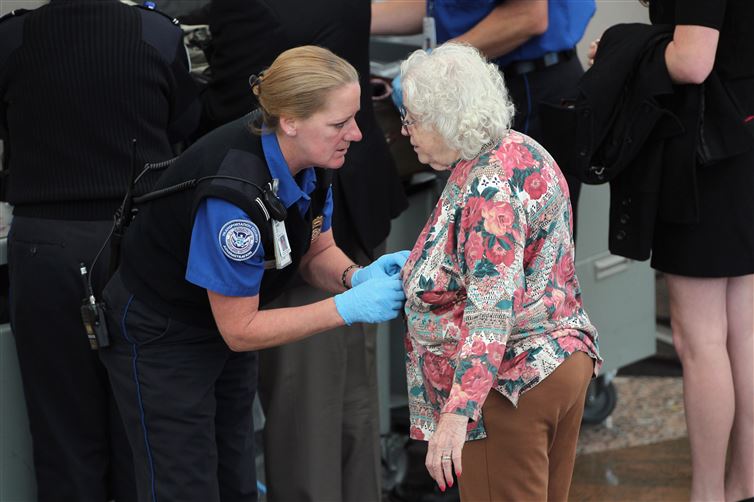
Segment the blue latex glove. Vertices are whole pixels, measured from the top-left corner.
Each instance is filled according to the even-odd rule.
[[[385,254],[364,268],[359,269],[351,276],[351,287],[355,287],[362,283],[372,279],[389,277],[399,273],[401,269],[407,260],[410,253],[408,250]]]
[[[401,84],[401,77],[399,73],[391,82],[392,87],[392,91],[391,98],[394,104],[399,111],[403,104],[403,98]]]
[[[396,318],[402,310],[405,300],[399,273],[387,278],[378,278],[362,284],[335,296],[334,299],[337,311],[348,326],[356,322],[377,323],[390,320]]]
[[[403,97],[401,81],[401,77],[400,72],[391,82],[392,89],[392,93],[391,98],[394,104],[399,111],[403,107]],[[428,54],[432,52],[432,48],[427,48],[423,50],[425,50]]]

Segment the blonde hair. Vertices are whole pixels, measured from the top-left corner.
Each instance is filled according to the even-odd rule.
[[[280,116],[304,119],[309,117],[324,107],[327,94],[334,89],[350,83],[358,83],[358,74],[351,64],[325,48],[310,45],[293,48],[281,53],[274,61],[271,66],[257,77],[252,75],[252,92],[256,97],[261,109],[263,124],[267,129],[277,130]]]

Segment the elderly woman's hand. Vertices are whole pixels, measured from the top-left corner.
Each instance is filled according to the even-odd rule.
[[[462,450],[466,437],[468,417],[451,413],[442,413],[435,432],[428,442],[428,449],[425,464],[431,477],[436,481],[441,491],[445,491],[446,485],[450,488],[453,484],[452,470],[455,466],[456,477],[462,474]]]
[[[594,64],[594,60],[597,52],[600,39],[596,39],[590,43],[587,58],[588,56],[588,63],[590,67]]]
[[[404,250],[396,252],[382,255],[374,262],[362,269],[357,270],[351,278],[352,288],[369,280],[377,278],[387,278],[399,273],[407,260],[410,253],[408,250]]]

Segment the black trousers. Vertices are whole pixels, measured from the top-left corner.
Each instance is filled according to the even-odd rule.
[[[136,499],[131,457],[123,426],[113,399],[105,370],[98,359],[97,352],[90,350],[78,308],[85,293],[79,271],[79,262],[90,263],[109,232],[112,222],[88,222],[15,217],[9,236],[9,289],[11,325],[14,333],[33,443],[34,463],[39,501],[103,502],[108,500],[131,501]],[[108,257],[106,248],[92,277],[95,289],[101,286]]]
[[[236,353],[231,351],[216,330],[190,326],[164,316],[131,294],[116,273],[105,289],[104,298],[108,305],[107,318],[111,341],[110,347],[100,350],[100,357],[107,369],[133,452],[138,501],[222,502],[253,501],[257,499],[252,408],[257,378],[257,352]]]
[[[515,107],[515,116],[513,129],[528,135],[537,141],[541,141],[542,128],[538,105],[542,102],[560,103],[562,98],[567,97],[567,93],[574,88],[584,71],[577,57],[572,58],[549,67],[519,75],[503,72],[504,78],[512,101]],[[577,178],[566,175],[573,214],[573,233],[575,239],[576,233],[577,211],[581,184]]]

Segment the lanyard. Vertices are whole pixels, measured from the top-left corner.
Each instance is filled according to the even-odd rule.
[[[435,20],[433,16],[434,8],[434,0],[427,0],[427,14],[424,18],[422,31],[423,37],[423,41],[422,45],[423,49],[432,49],[436,46],[437,40],[436,27]]]

